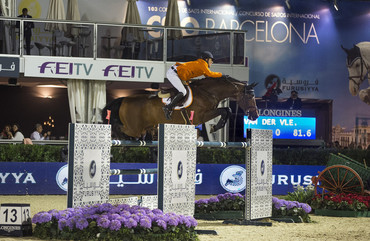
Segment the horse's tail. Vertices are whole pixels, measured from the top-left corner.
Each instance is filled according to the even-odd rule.
[[[106,120],[108,110],[110,110],[110,117],[109,122],[112,126],[112,135],[118,137],[120,137],[123,133],[121,132],[121,128],[123,125],[119,117],[119,111],[122,101],[124,98],[125,97],[121,97],[114,100],[110,103],[106,105],[102,111],[102,116],[104,124],[107,124],[108,122],[107,118]]]

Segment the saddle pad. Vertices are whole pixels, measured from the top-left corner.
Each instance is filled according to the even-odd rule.
[[[193,96],[192,91],[190,87],[186,85],[185,87],[187,90],[188,96],[187,94],[186,100],[182,103],[184,104],[174,107],[175,110],[180,110],[180,109],[189,107],[192,104],[193,100]],[[162,98],[162,102],[167,105],[168,104],[171,102],[170,98]]]

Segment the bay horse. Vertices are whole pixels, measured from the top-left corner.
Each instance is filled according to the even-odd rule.
[[[343,50],[347,53],[347,59],[346,63],[349,74],[349,89],[350,93],[354,96],[358,95],[361,100],[370,106],[370,87],[360,90],[360,86],[364,81],[367,77],[369,85],[370,83],[370,42],[360,42],[350,49],[347,49],[341,46]]]
[[[248,85],[248,84],[227,76],[228,77],[212,78],[208,77],[203,79],[195,80],[189,85],[193,94],[193,102],[185,109],[190,117],[191,111],[194,111],[193,124],[198,125],[206,122],[219,116],[221,117],[217,124],[212,127],[211,132],[217,131],[225,126],[226,122],[231,115],[231,110],[229,107],[223,108],[218,108],[219,103],[226,98],[236,100],[240,106],[248,116],[249,120],[256,120],[258,117],[258,111],[255,100],[254,91],[255,84]],[[138,138],[142,137],[147,131],[152,129],[160,123],[185,124],[180,110],[174,110],[172,116],[172,120],[167,120],[162,109],[164,105],[161,98],[155,97],[150,99],[150,93],[146,94],[140,94],[116,99],[110,103],[103,109],[102,114],[104,119],[107,115],[107,110],[111,110],[110,119],[113,133],[117,135],[117,129],[126,135],[131,137]]]

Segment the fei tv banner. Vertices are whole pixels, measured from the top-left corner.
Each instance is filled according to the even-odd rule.
[[[25,67],[24,76],[37,77],[54,78],[58,79],[62,78],[67,79],[85,79],[102,80],[125,81],[154,82],[162,83],[164,80],[164,67],[163,63],[145,62],[126,60],[99,60],[76,58],[68,58],[36,56],[25,56]]]
[[[66,194],[68,183],[68,167],[67,163],[28,163],[0,162],[0,195],[61,195]],[[244,179],[246,171],[244,165],[212,164],[197,164],[195,177],[196,195],[215,195],[228,192],[245,194],[246,183]],[[272,186],[272,195],[285,195],[289,192],[293,192],[293,185],[312,185],[311,178],[316,175],[326,167],[324,166],[309,166],[287,165],[273,165]],[[156,194],[157,190],[157,174],[142,174],[140,175],[110,176],[110,194],[120,194],[125,195],[142,194],[149,195]],[[111,169],[128,169],[155,168],[158,166],[154,163],[111,163]]]

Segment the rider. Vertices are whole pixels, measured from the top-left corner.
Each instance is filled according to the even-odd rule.
[[[167,72],[167,77],[170,82],[179,92],[172,100],[169,104],[164,106],[163,109],[165,113],[166,118],[170,121],[173,109],[186,94],[186,90],[183,84],[188,85],[190,79],[204,75],[210,77],[216,78],[218,77],[222,77],[222,73],[218,72],[213,72],[209,69],[213,62],[213,57],[212,53],[208,51],[204,51],[199,59],[181,64],[182,63],[177,63],[169,68]]]

